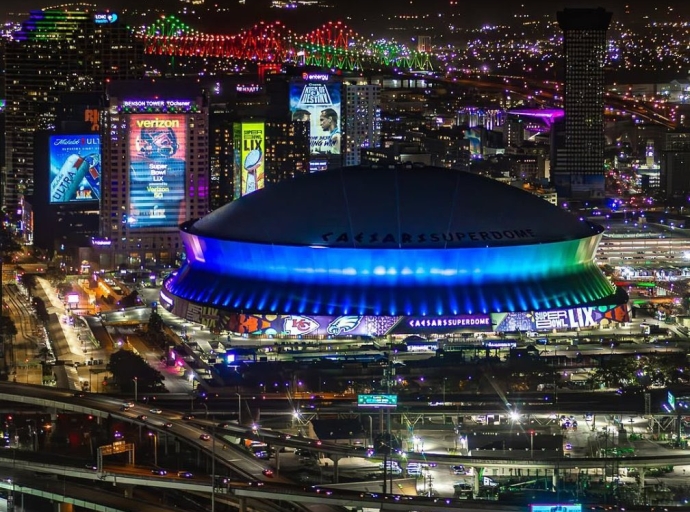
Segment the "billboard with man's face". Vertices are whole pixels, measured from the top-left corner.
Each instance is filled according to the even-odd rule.
[[[89,134],[87,135],[51,135],[49,139],[50,183],[49,200],[50,204],[73,203],[79,203],[100,200],[101,152],[101,143],[99,135]]]
[[[333,161],[332,155],[341,155],[341,83],[329,81],[329,76],[325,74],[305,74],[303,80],[290,82],[290,109],[293,121],[304,121],[309,123],[310,131],[310,153],[317,161],[320,156],[324,161]]]
[[[129,214],[127,220],[130,228],[165,227],[175,227],[186,220],[185,215],[186,130],[187,116],[178,114],[159,114],[136,114],[130,116],[128,146],[130,162],[130,177]]]

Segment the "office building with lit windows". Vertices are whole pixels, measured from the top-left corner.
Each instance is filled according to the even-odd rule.
[[[356,82],[345,81],[343,88],[345,97],[343,110],[344,114],[343,124],[344,142],[344,166],[360,165],[361,161],[361,150],[380,147],[381,141],[381,118],[380,95],[380,84],[369,84],[366,78]]]
[[[557,151],[554,173],[554,182],[560,197],[591,199],[604,197],[604,149],[605,145],[604,128],[604,67],[607,43],[606,34],[613,14],[601,8],[567,8],[557,13],[557,21],[563,32],[565,67],[564,90],[565,134],[564,146]]]
[[[200,85],[188,82],[159,80],[148,82],[122,82],[114,84],[108,89],[108,104],[103,126],[102,157],[103,187],[101,205],[101,237],[93,241],[93,246],[99,250],[101,267],[111,268],[120,264],[153,266],[179,264],[183,256],[178,226],[188,220],[202,217],[209,212],[208,101]]]
[[[5,173],[2,177],[3,205],[9,212],[16,213],[22,196],[33,194],[34,158],[34,135],[37,130],[55,131],[56,127],[56,111],[60,101],[60,95],[67,92],[103,92],[106,82],[122,79],[136,79],[143,76],[144,45],[135,39],[130,29],[115,14],[103,15],[88,11],[43,10],[31,12],[30,16],[5,44],[4,61],[6,88]]]

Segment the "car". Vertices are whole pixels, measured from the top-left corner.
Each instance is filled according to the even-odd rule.
[[[466,474],[466,470],[464,466],[462,465],[453,465],[452,464],[451,469],[452,470],[454,475],[462,475]]]
[[[183,478],[192,478],[193,476],[193,474],[191,472],[187,471],[178,471],[177,474],[178,477]]]
[[[73,396],[78,398],[82,398],[86,396],[84,392],[76,392],[72,394],[74,395]]]
[[[268,468],[267,468],[263,470],[262,473],[264,476],[272,478],[274,476],[274,472],[272,469]]]
[[[149,412],[153,414],[161,414],[162,412],[163,411],[159,408],[151,408]]]
[[[570,443],[566,443],[565,446],[565,450],[572,450],[572,444]]]
[[[142,414],[138,416],[137,419],[141,421],[146,421],[148,419],[147,415]]]
[[[224,429],[229,427],[230,425],[230,423],[224,422],[218,424],[218,428],[220,428]]]
[[[94,463],[90,463],[85,465],[85,468],[93,471],[97,471],[98,469],[97,465],[93,464]]]
[[[127,409],[129,409],[135,406],[134,402],[130,401],[127,402],[125,402],[122,404],[122,408],[126,410]]]
[[[167,422],[163,424],[163,427],[167,429],[169,429],[173,427],[173,424],[171,422]]]
[[[194,415],[190,414],[184,414],[182,417],[183,420],[190,420],[194,419]]]
[[[211,436],[208,434],[201,434],[199,437],[200,440],[206,441],[210,440]]]
[[[163,469],[157,468],[153,468],[155,469],[151,469],[151,473],[155,475],[163,476],[167,475],[167,471]]]

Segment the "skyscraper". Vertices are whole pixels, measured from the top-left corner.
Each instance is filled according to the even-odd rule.
[[[343,150],[345,154],[344,166],[360,165],[361,161],[361,149],[380,147],[381,141],[381,118],[380,95],[380,85],[367,83],[367,79],[361,79],[355,82],[347,81],[344,86],[345,97],[344,108],[344,126],[345,142]]]
[[[184,221],[205,216],[209,210],[209,142],[208,99],[198,83],[179,80],[157,81],[118,82],[109,87],[109,106],[103,125],[104,138],[102,164],[101,239],[94,244],[100,251],[100,262],[102,269],[124,264],[136,266],[168,265],[180,263],[182,248],[178,226]]]
[[[558,151],[554,175],[554,180],[559,196],[574,198],[603,198],[604,192],[604,63],[606,53],[606,33],[611,21],[612,13],[600,8],[567,8],[557,13],[557,20],[564,34],[565,76],[564,83],[565,147]]]
[[[81,11],[44,10],[34,11],[7,43],[4,54],[4,67],[6,75],[6,162],[3,180],[3,207],[15,214],[22,194],[32,194],[34,166],[34,134],[36,130],[54,130],[60,95],[67,92],[102,92],[106,81],[128,78],[139,78],[143,76],[143,44],[134,39],[130,30],[113,14],[97,14]]]

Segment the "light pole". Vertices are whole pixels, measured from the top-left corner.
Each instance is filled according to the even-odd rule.
[[[534,435],[534,431],[532,430],[530,430],[530,458],[533,458],[533,447]]]
[[[154,466],[158,467],[158,439],[157,434],[153,432],[148,432],[148,436],[153,438],[154,442]]]
[[[238,425],[240,425],[242,424],[241,417],[241,395],[238,393],[234,393],[237,395],[238,399]]]
[[[134,394],[134,401],[137,402],[138,400],[138,379],[139,378],[135,377],[133,379],[135,391]]]

